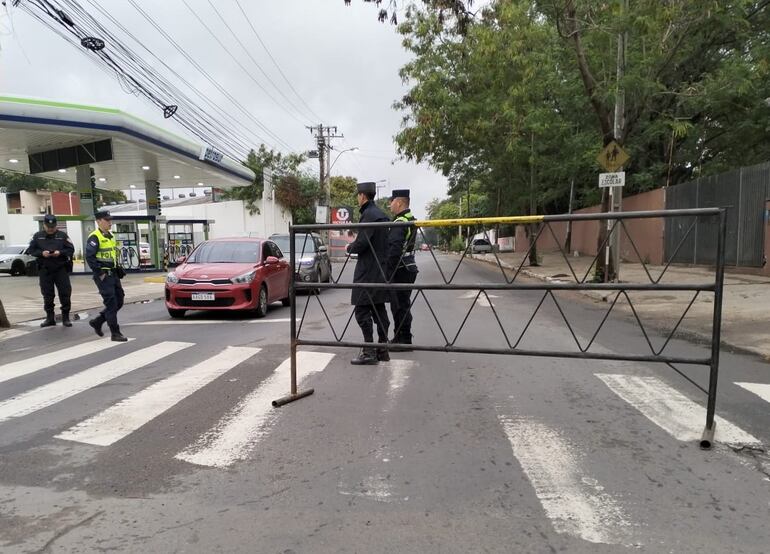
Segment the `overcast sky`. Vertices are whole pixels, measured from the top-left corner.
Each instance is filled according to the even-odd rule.
[[[172,0],[153,2],[139,0],[139,4],[210,74],[269,129],[298,152],[314,148],[314,140],[304,125],[334,124],[346,137],[332,142],[337,150],[358,146],[361,151],[341,154],[331,171],[332,175],[351,175],[360,180],[384,180],[381,195],[395,188],[411,188],[415,215],[425,217],[424,205],[432,198],[445,196],[446,180],[428,167],[397,160],[392,138],[399,130],[401,115],[390,107],[406,90],[397,71],[409,59],[393,26],[377,22],[375,4],[354,0],[348,8],[342,0],[240,0],[260,36],[299,95],[322,120],[317,122],[296,112],[308,112],[287,85],[246,22],[234,0]],[[82,48],[71,46],[19,9],[9,8],[0,21],[0,94],[34,97],[118,108],[183,135],[185,131],[168,120],[146,99],[129,94],[120,87],[117,80],[98,69]],[[249,121],[139,15],[127,0],[77,0],[108,28],[114,27],[88,3],[97,2],[111,10],[112,15],[172,67],[239,121]],[[288,102],[269,84],[214,13],[212,3],[277,87],[297,105],[299,110],[278,107],[230,57],[187,8],[185,1],[218,35],[239,62],[285,107]],[[317,159],[306,167],[318,171]],[[126,44],[141,52],[128,38]]]

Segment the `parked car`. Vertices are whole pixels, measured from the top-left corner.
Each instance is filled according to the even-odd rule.
[[[420,246],[420,251],[428,251],[430,250],[430,246],[426,243],[422,243]]]
[[[482,253],[493,253],[493,247],[490,242],[486,239],[474,239],[471,246],[471,254]]]
[[[167,275],[165,289],[165,302],[169,315],[174,318],[182,318],[187,310],[253,310],[259,318],[264,316],[270,303],[281,301],[284,306],[289,306],[289,282],[291,271],[288,262],[274,241],[256,238],[223,238],[206,241],[198,245],[187,258],[180,258],[180,265]]]
[[[150,244],[146,242],[139,242],[139,257],[140,267],[144,267],[151,266],[152,264]]]
[[[295,279],[304,282],[330,282],[332,272],[331,263],[328,253],[328,248],[319,234],[295,234]],[[278,246],[287,258],[290,256],[290,236],[286,234],[275,234],[270,237]]]
[[[37,263],[36,258],[27,254],[28,245],[12,245],[0,248],[0,273],[8,273],[12,276],[17,275],[31,275],[35,273]]]

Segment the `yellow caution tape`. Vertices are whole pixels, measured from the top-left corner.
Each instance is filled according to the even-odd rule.
[[[414,221],[414,225],[418,227],[444,227],[466,225],[484,225],[507,224],[526,224],[537,223],[543,221],[544,215],[532,215],[530,216],[516,216],[498,217],[476,218],[453,219],[433,220],[418,220]]]

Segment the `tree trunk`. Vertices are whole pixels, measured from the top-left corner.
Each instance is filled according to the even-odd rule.
[[[9,328],[11,325],[6,315],[2,301],[1,299],[0,302],[0,328]]]

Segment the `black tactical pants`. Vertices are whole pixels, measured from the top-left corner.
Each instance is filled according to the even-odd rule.
[[[53,316],[55,309],[55,303],[54,305],[55,294],[58,293],[62,314],[69,314],[71,307],[71,293],[72,289],[68,273],[66,267],[63,266],[55,269],[49,269],[44,267],[39,270],[39,283],[44,302],[44,310],[48,316]]]
[[[393,316],[394,334],[394,340],[398,342],[406,341],[411,344],[412,332],[411,334],[412,320],[412,316],[410,307],[411,301],[412,290],[393,290],[391,293],[391,312]],[[411,284],[415,282],[417,277],[417,273],[400,268],[396,273],[393,279],[393,283],[406,283]]]
[[[119,327],[117,319],[117,313],[123,306],[125,294],[119,279],[111,272],[94,276],[94,280],[102,297],[105,308],[96,319],[96,321],[106,321],[112,333],[119,333]]]
[[[378,341],[382,343],[387,342],[389,323],[386,307],[384,303],[375,303],[377,304],[356,305],[354,312],[356,320],[362,331],[364,342],[373,342],[373,335],[374,325],[377,325]]]

